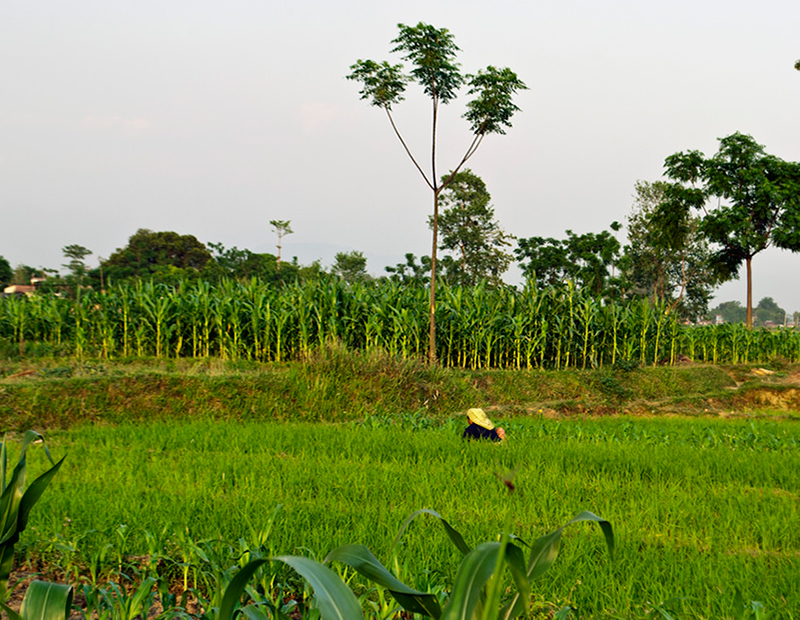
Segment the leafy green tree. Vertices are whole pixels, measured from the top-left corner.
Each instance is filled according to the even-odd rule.
[[[417,259],[413,253],[405,253],[405,262],[396,264],[394,267],[390,266],[385,266],[385,271],[390,274],[389,279],[395,281],[405,284],[414,284],[423,285],[429,283],[430,263],[430,257],[426,256],[422,257],[420,263],[416,263]]]
[[[335,255],[335,262],[331,270],[333,274],[337,275],[350,284],[367,281],[369,278],[366,268],[367,260],[360,251],[352,251],[350,252],[340,252]]]
[[[514,251],[525,278],[535,282],[539,287],[554,286],[570,280],[578,287],[587,289],[598,296],[604,293],[611,277],[610,271],[618,259],[621,245],[614,235],[621,227],[618,222],[612,222],[610,231],[577,235],[571,230],[566,230],[567,238],[562,240],[551,238],[534,237],[518,239],[518,246]]]
[[[110,282],[134,278],[176,279],[197,277],[201,270],[212,257],[206,246],[199,241],[192,235],[180,235],[175,232],[156,232],[146,229],[140,229],[130,237],[127,246],[116,250],[102,265]]]
[[[720,315],[725,323],[744,323],[746,320],[746,308],[738,301],[728,301],[721,303],[716,307],[709,311],[708,317],[713,320],[716,315]]]
[[[800,60],[797,60],[794,66],[796,70],[800,71]]]
[[[674,201],[673,209],[700,208],[704,213],[699,229],[716,248],[712,254],[712,263],[720,279],[730,279],[737,273],[742,263],[746,265],[747,283],[746,323],[749,329],[753,324],[752,283],[752,260],[755,255],[772,245],[793,251],[800,251],[800,164],[786,161],[765,153],[764,147],[756,143],[752,137],[737,132],[720,140],[718,153],[709,159],[696,151],[678,153],[667,158],[665,164],[667,176],[675,181],[682,192],[681,200]]]
[[[278,248],[276,267],[280,272],[281,264],[282,238],[287,235],[293,233],[290,220],[270,220],[270,223],[273,228],[273,232],[278,236],[277,250]]]
[[[786,311],[777,304],[772,297],[763,297],[754,310],[754,324],[758,326],[763,326],[768,322],[778,325],[783,325],[787,317]]]
[[[13,271],[8,261],[2,256],[0,256],[0,286],[4,286],[8,285],[11,281],[13,277]]]
[[[491,197],[482,179],[467,168],[453,175],[449,174],[442,178],[443,184],[447,177],[453,177],[443,191],[440,198],[443,209],[439,218],[441,238],[440,249],[455,252],[458,265],[457,283],[464,285],[474,285],[484,279],[494,285],[502,284],[501,277],[511,263],[512,255],[503,249],[509,246],[513,236],[504,232],[494,218],[494,209],[489,205]],[[434,227],[433,218],[429,216],[429,226]]]
[[[450,31],[420,22],[415,26],[399,24],[399,36],[394,39],[392,53],[397,52],[412,65],[410,75],[406,75],[401,64],[393,65],[385,61],[359,60],[350,67],[352,72],[347,78],[361,83],[360,97],[385,110],[394,133],[433,194],[433,213],[429,318],[429,340],[428,359],[432,364],[436,359],[435,294],[436,290],[439,213],[439,196],[466,162],[476,151],[487,134],[504,134],[507,127],[511,127],[510,119],[519,108],[512,101],[513,95],[527,87],[509,68],[500,69],[490,66],[473,75],[462,75],[455,58],[459,50]],[[415,81],[431,101],[432,107],[430,173],[426,173],[416,159],[399,131],[392,115],[392,107],[403,100],[406,84]],[[454,100],[460,87],[465,83],[468,87],[468,94],[475,97],[468,102],[464,118],[469,122],[473,138],[460,161],[451,174],[440,181],[437,172],[437,133],[440,107]]]
[[[684,318],[695,318],[705,314],[714,288],[719,281],[710,265],[711,252],[707,240],[699,233],[700,219],[678,203],[684,199],[683,187],[661,181],[650,183],[638,180],[635,185],[635,200],[632,212],[628,218],[628,244],[624,249],[624,257],[620,262],[623,279],[633,294],[669,303],[669,310],[677,309]]]

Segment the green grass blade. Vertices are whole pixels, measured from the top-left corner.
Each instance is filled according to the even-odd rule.
[[[471,550],[464,540],[461,534],[456,530],[444,519],[435,511],[430,509],[420,509],[411,514],[402,524],[394,541],[392,547],[394,549],[410,524],[417,516],[424,514],[428,514],[437,518],[444,528],[448,536],[453,543],[459,550],[464,555],[468,554]]]
[[[278,556],[271,559],[283,562],[290,566],[308,582],[313,589],[322,620],[363,620],[363,613],[354,594],[332,570],[320,563],[305,557],[295,556]]]
[[[489,542],[480,544],[466,555],[460,564],[451,595],[442,613],[442,620],[471,620],[480,600],[481,592],[485,584],[492,575],[498,560],[501,544],[497,542]]]
[[[351,567],[360,574],[388,590],[393,597],[406,611],[422,614],[438,619],[441,615],[441,610],[435,595],[422,592],[412,589],[400,581],[385,568],[366,546],[354,544],[341,546],[331,551],[325,559],[323,563],[330,561],[339,561]]]
[[[22,603],[19,614],[22,620],[65,620],[69,615],[72,603],[73,593],[72,586],[39,581],[35,580],[29,586]]]

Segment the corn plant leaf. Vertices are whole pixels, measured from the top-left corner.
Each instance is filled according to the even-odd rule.
[[[614,549],[614,539],[612,526],[608,521],[588,511],[583,511],[563,526],[554,531],[539,538],[535,541],[531,548],[528,570],[528,576],[530,580],[535,580],[547,571],[557,557],[561,536],[565,527],[574,523],[585,521],[598,523],[603,533],[610,554],[613,559]]]
[[[25,489],[27,466],[26,454],[28,445],[39,440],[43,441],[42,435],[34,431],[29,430],[24,434],[19,457],[9,482],[4,487],[0,499],[0,544],[9,540],[19,531],[17,518],[19,506],[23,499]],[[6,457],[6,440],[3,444],[3,462]],[[3,467],[3,480],[5,484],[5,461]],[[47,449],[46,453],[52,464],[52,457]]]
[[[487,542],[479,545],[465,556],[459,567],[450,597],[442,613],[441,620],[470,620],[475,612],[479,603],[482,590],[484,586],[493,573],[495,566],[499,559],[500,543],[496,542]]]
[[[509,620],[518,616],[526,609],[530,594],[530,582],[525,565],[524,555],[521,549],[514,544],[508,543],[506,550],[506,560],[515,583],[517,590],[509,603],[502,609],[500,619],[503,620]]]
[[[3,442],[0,446],[0,494],[4,493],[6,486],[7,458],[7,435],[5,435]]]
[[[333,571],[319,562],[300,556],[278,556],[271,559],[286,563],[298,573],[310,584],[313,589],[322,620],[363,620],[363,614],[355,595]]]
[[[66,457],[64,456],[48,470],[35,479],[30,485],[23,495],[19,505],[17,528],[18,534],[22,532],[27,525],[29,514],[33,507],[40,498],[63,463]]]
[[[26,527],[30,511],[38,500],[61,465],[63,458],[35,480],[29,487],[25,489],[27,466],[26,451],[30,444],[44,438],[36,431],[27,431],[24,435],[18,461],[10,480],[0,495],[0,599],[4,601],[13,561],[14,547],[21,533]],[[6,459],[6,441],[4,440],[0,461]],[[51,455],[45,446],[47,458],[53,463]],[[5,483],[5,472],[3,478]]]
[[[435,511],[430,509],[420,509],[409,515],[403,523],[392,545],[392,550],[396,547],[411,522],[417,517],[423,514],[428,514],[437,518],[442,525],[450,539],[463,555],[468,554],[471,549],[465,542],[461,534],[456,530],[444,519]]]
[[[583,511],[577,515],[569,522],[566,525],[584,521],[597,522],[604,536],[610,556],[613,558],[615,548],[615,544],[612,525],[608,521],[588,511]]]
[[[539,577],[549,569],[558,554],[558,549],[563,528],[562,527],[535,540],[531,548],[529,562],[527,572],[529,580],[533,581]]]
[[[270,615],[266,613],[259,607],[255,605],[250,605],[242,608],[241,613],[249,620],[270,620]]]
[[[73,590],[72,586],[39,581],[35,580],[31,582],[27,590],[20,609],[20,616],[22,620],[66,620],[70,612],[73,596]]]
[[[349,566],[365,577],[388,590],[393,597],[406,611],[430,616],[438,620],[441,615],[441,610],[435,595],[415,590],[400,581],[385,568],[365,545],[345,545],[332,550],[325,559],[324,563],[331,561],[339,561]]]
[[[144,607],[147,607],[146,603],[149,596],[152,594],[153,586],[157,584],[157,579],[151,576],[146,578],[137,589],[130,600],[130,606],[129,608],[132,616],[138,616],[143,611],[149,611]]]
[[[572,607],[566,606],[561,609],[554,615],[553,620],[566,620],[570,615],[572,611]]]
[[[4,601],[6,597],[7,585],[13,565],[14,557],[14,546],[9,544],[5,545],[0,545],[0,601]]]
[[[10,608],[4,602],[0,601],[0,607],[7,615],[9,620],[21,620],[21,616]]]
[[[249,581],[258,568],[267,562],[267,559],[257,559],[248,563],[238,571],[233,577],[225,590],[219,609],[218,620],[232,620],[238,602]]]

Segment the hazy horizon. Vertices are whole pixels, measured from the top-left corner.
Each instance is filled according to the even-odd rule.
[[[0,205],[4,232],[0,252],[10,263],[62,269],[64,245],[81,244],[93,251],[89,265],[123,247],[139,227],[194,235],[201,241],[274,253],[270,219],[290,219],[295,233],[284,239],[283,255],[330,266],[337,251],[362,251],[374,276],[413,253],[430,254],[430,193],[393,135],[383,112],[359,100],[357,85],[344,79],[357,58],[401,61],[389,52],[399,22],[449,28],[462,51],[459,60],[465,73],[490,65],[511,67],[530,88],[516,99],[520,109],[507,136],[489,136],[468,166],[486,182],[501,227],[517,236],[563,237],[567,228],[579,233],[604,231],[614,219],[624,224],[633,203],[634,183],[661,179],[664,157],[683,149],[715,154],[718,139],[737,131],[752,135],[770,153],[789,161],[800,161],[800,72],[796,71],[800,4],[676,0],[669,4],[628,0],[487,4],[470,1],[376,3],[354,0],[334,5],[313,0],[284,4],[251,0],[118,3],[44,0],[36,3],[6,2],[0,9],[0,77],[5,88],[0,104]],[[789,312],[800,310],[799,255],[770,249],[754,257],[754,301],[769,296]],[[411,85],[406,101],[396,107],[396,121],[418,158],[426,162],[431,114],[425,98]],[[471,138],[462,116],[466,92],[441,111],[439,171],[453,167]],[[714,301],[745,300],[745,277],[719,287]],[[508,273],[508,282],[519,281],[519,270]]]

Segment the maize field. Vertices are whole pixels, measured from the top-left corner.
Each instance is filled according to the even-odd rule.
[[[354,351],[382,350],[404,358],[426,355],[428,326],[428,289],[389,282],[353,285],[331,278],[276,287],[254,280],[246,283],[229,280],[215,286],[203,281],[185,281],[174,287],[144,282],[116,286],[103,293],[86,290],[77,300],[51,295],[0,299],[0,338],[23,351],[34,343],[58,355],[107,358],[150,357],[160,358],[217,357],[226,360],[282,361],[305,358],[316,348],[335,341]],[[540,369],[595,368],[622,362],[646,365],[677,362],[680,355],[704,363],[758,363],[779,357],[791,362],[800,361],[800,333],[792,329],[748,330],[740,324],[694,326],[683,324],[675,314],[646,299],[607,303],[569,286],[539,290],[532,288],[447,287],[439,287],[436,311],[438,360],[444,366],[468,369]]]

